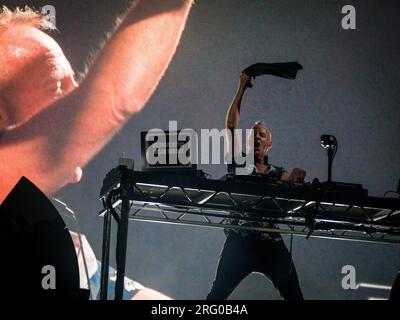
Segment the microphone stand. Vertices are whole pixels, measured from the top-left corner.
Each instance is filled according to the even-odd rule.
[[[333,163],[338,147],[337,138],[331,135],[322,135],[321,138],[321,146],[326,149],[327,149],[328,153],[328,179],[327,184],[328,186],[332,185],[333,181],[332,180],[332,171]]]
[[[331,185],[332,183],[332,171],[334,156],[335,151],[334,150],[332,147],[329,147],[328,150],[328,185]]]

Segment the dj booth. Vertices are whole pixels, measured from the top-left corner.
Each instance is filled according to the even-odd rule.
[[[104,207],[100,214],[104,219],[102,259],[101,299],[107,299],[108,270],[110,253],[111,223],[113,218],[117,223],[117,243],[116,247],[117,279],[115,293],[115,300],[122,300],[125,271],[128,228],[129,221],[142,221],[205,227],[242,229],[308,237],[368,242],[400,244],[400,199],[369,197],[368,191],[357,185],[342,183],[323,183],[299,184],[266,180],[259,176],[228,176],[220,180],[209,179],[199,172],[189,174],[184,172],[139,172],[130,170],[125,166],[119,166],[108,173],[104,180],[100,195]],[[266,222],[253,227],[248,225],[232,224],[232,217],[248,222]],[[265,229],[259,225],[268,225]]]

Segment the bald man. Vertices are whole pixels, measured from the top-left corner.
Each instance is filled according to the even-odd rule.
[[[271,280],[283,299],[296,301],[304,299],[293,260],[280,234],[274,233],[226,228],[225,231],[227,238],[221,253],[213,285],[207,297],[208,300],[226,300],[239,284],[250,274],[254,272],[262,273]],[[262,175],[273,181],[281,181],[301,183],[305,181],[306,173],[303,169],[297,168],[290,173],[282,167],[276,166],[269,162],[269,152],[272,147],[272,136],[271,132],[262,121],[257,121],[253,127],[253,133],[249,136],[247,150],[254,149],[254,165],[248,165],[245,169],[249,174]],[[241,74],[238,89],[233,101],[227,113],[226,122],[226,129],[238,129],[242,102],[247,88],[251,87],[251,77],[245,74]],[[278,228],[271,222],[252,222],[231,218],[230,224],[237,225],[264,228]],[[241,153],[240,137],[234,141],[235,145],[234,152]]]
[[[29,9],[11,11],[3,7],[0,16],[0,160],[0,204],[23,175],[30,180],[49,196],[67,184],[80,181],[84,167],[128,120],[131,116],[140,111],[153,93],[170,62],[180,39],[190,8],[192,0],[138,0],[128,11],[126,15],[98,55],[84,80],[78,85],[74,78],[74,73],[60,46],[47,34],[42,31],[50,25],[42,16]]]

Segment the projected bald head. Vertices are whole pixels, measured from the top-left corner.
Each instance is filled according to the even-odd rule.
[[[21,124],[52,103],[77,87],[72,69],[61,48],[50,36],[39,30],[41,16],[32,13],[32,17],[23,19],[18,18],[18,13],[14,13],[13,19],[9,18],[7,22],[0,22],[0,129]]]
[[[1,133],[0,150],[0,170],[3,174],[0,184],[0,202],[5,198],[23,175],[36,185],[47,195],[52,195],[69,183],[79,181],[84,166],[103,148],[129,119],[143,108],[156,88],[167,68],[177,48],[191,5],[191,0],[171,0],[176,6],[165,6],[163,0],[145,1],[134,1],[127,11],[124,19],[117,19],[115,26],[115,30],[102,45],[79,88],[74,80],[72,69],[62,50],[54,40],[43,31],[48,29],[49,23],[42,15],[28,8],[10,10],[5,7],[0,9],[0,129]]]

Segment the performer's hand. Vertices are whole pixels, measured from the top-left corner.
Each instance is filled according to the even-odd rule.
[[[289,182],[302,183],[306,182],[305,181],[306,175],[306,171],[304,170],[299,168],[295,168],[289,176],[288,179]]]
[[[251,87],[252,86],[251,83],[251,77],[243,73],[240,76],[240,88],[244,90]]]

